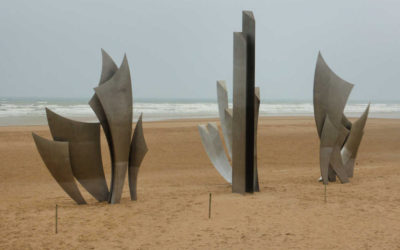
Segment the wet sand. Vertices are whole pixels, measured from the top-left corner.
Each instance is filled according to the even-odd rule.
[[[140,169],[138,187],[138,201],[130,202],[127,181],[124,190],[121,204],[113,205],[98,203],[81,187],[81,191],[89,204],[78,206],[69,198],[53,179],[43,164],[31,137],[31,131],[50,139],[48,126],[18,126],[0,127],[0,188],[2,195],[0,202],[0,249],[266,249],[400,249],[400,120],[390,119],[369,119],[358,156],[354,176],[349,184],[331,183],[327,186],[327,203],[324,202],[324,186],[317,182],[319,175],[319,142],[313,117],[270,117],[260,119],[258,139],[258,161],[261,192],[251,195],[232,194],[230,187],[212,166],[203,148],[197,129],[197,124],[215,120],[182,120],[144,123],[144,130],[149,149]],[[103,161],[108,181],[110,177],[110,162],[106,141],[102,136]],[[55,234],[55,204],[59,205],[58,234]],[[212,192],[212,218],[208,220],[208,200]]]

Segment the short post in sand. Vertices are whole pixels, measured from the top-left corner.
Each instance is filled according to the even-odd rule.
[[[58,231],[58,206],[56,203],[55,210],[55,232],[57,235]]]
[[[324,200],[326,204],[327,201],[327,184],[324,184]]]
[[[208,217],[210,220],[211,216],[211,207],[212,195],[213,194],[209,193],[209,212]]]

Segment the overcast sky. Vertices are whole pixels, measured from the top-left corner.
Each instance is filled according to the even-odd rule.
[[[316,59],[319,49],[330,67],[342,78],[356,85],[349,100],[400,100],[400,1],[376,0],[341,1],[301,0],[252,1],[216,0],[149,0],[137,1],[73,0],[65,1],[41,0],[11,1],[2,0],[0,6],[0,97],[69,97],[89,98],[100,77],[101,61],[101,48],[105,49],[119,65],[126,51],[131,70],[134,98],[216,98],[216,79],[226,79],[230,96],[232,92],[232,75],[233,31],[241,31],[241,10],[252,10],[256,20],[256,82],[261,88],[261,95],[264,100],[289,99],[311,100]]]

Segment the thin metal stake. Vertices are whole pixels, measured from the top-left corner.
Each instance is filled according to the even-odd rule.
[[[325,195],[324,200],[326,204],[327,201],[327,187],[326,186],[328,185],[324,184],[325,188],[324,187],[325,191]]]
[[[55,212],[55,232],[57,235],[58,231],[58,206],[56,203]]]
[[[211,207],[212,195],[213,194],[209,193],[209,215],[208,217],[210,220],[211,216]]]

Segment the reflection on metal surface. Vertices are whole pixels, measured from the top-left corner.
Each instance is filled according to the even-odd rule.
[[[325,120],[324,125],[321,136],[321,148],[320,152],[324,155],[320,155],[320,159],[327,157],[320,162],[327,163],[329,165],[321,165],[321,173],[323,172],[326,177],[326,172],[328,172],[328,179],[335,179],[336,174],[342,183],[348,182],[348,178],[343,164],[340,155],[340,149],[344,142],[349,132],[343,125],[340,129],[336,128],[331,121],[329,115],[327,115]],[[332,168],[333,171],[329,174],[328,168]],[[324,183],[327,183],[327,178],[323,179]],[[331,154],[327,154],[328,151]]]
[[[228,108],[224,110],[224,115],[226,130],[227,131],[226,136],[230,138],[228,141],[229,144],[226,144],[228,151],[232,152],[232,130],[233,114],[233,110],[230,108]],[[230,159],[232,159],[232,155],[231,154],[229,155]],[[227,141],[226,139],[225,142]]]
[[[136,200],[137,175],[140,164],[148,150],[144,139],[141,116],[138,122],[131,143],[132,125],[132,90],[130,72],[126,55],[119,69],[110,56],[102,49],[102,71],[98,87],[95,88],[95,93],[89,103],[101,123],[88,123],[75,121],[63,117],[46,108],[48,122],[54,141],[48,141],[33,134],[37,147],[46,165],[56,180],[70,196],[79,204],[85,203],[75,182],[74,176],[81,183],[83,187],[99,201],[108,201],[112,203],[120,203],[126,173],[129,165],[129,185],[131,189],[131,199]],[[112,168],[110,191],[109,193],[105,178],[101,156],[100,137],[100,124],[103,128],[109,148]]]
[[[246,82],[247,78],[247,41],[242,32],[234,32],[234,50],[233,89],[233,113],[232,132],[233,136],[232,149],[232,192],[237,193],[245,193],[247,189],[246,188],[247,163],[246,159],[248,147],[247,146],[247,120],[248,118],[247,113],[249,109],[247,107],[247,87]]]
[[[326,115],[330,115],[330,120],[337,128],[341,124],[343,117],[343,112],[349,95],[354,85],[345,81],[339,77],[331,70],[322,57],[323,56],[319,53],[315,72],[314,81],[314,111],[315,119],[319,136],[321,135],[323,125]],[[348,121],[347,118],[344,119]]]
[[[320,140],[320,167],[323,184],[327,184],[330,181],[335,181],[337,175],[342,183],[350,182],[348,178],[353,176],[354,162],[362,136],[368,113],[369,105],[360,119],[356,123],[352,124],[343,113],[349,95],[354,85],[345,81],[336,75],[329,67],[319,53],[315,71],[314,84],[314,113],[317,130]]]
[[[131,81],[128,62],[126,56],[124,56],[123,62],[117,71],[109,80],[94,89],[103,108],[111,134],[112,142],[113,161],[113,169],[110,193],[110,203],[119,203],[121,196],[129,159],[129,151],[132,128],[132,94]]]
[[[258,163],[257,154],[257,140],[258,120],[259,115],[260,97],[260,89],[261,88],[257,87],[255,89],[255,105],[254,120],[255,118],[254,127],[255,127],[254,130],[254,190],[255,192],[259,192],[258,172],[257,161]]]
[[[112,173],[114,168],[113,164],[114,162],[114,157],[112,149],[113,148],[111,134],[109,125],[107,121],[106,115],[102,106],[96,94],[95,93],[89,102],[90,106],[96,115],[103,129],[110,150],[110,154]],[[115,73],[119,69],[111,57],[102,49],[102,69],[99,84],[100,85],[104,83],[110,79]]]
[[[364,133],[364,129],[368,116],[370,104],[369,103],[366,109],[360,118],[352,124],[352,128],[350,132],[349,136],[344,146],[341,151],[341,156],[349,177],[353,177],[354,171],[355,158],[356,158],[361,141]]]
[[[68,142],[60,142],[48,140],[39,136],[32,132],[32,135],[40,155],[42,159],[52,176],[68,195],[78,204],[86,204],[86,203],[80,192],[73,176],[72,170],[70,162],[69,147]]]
[[[225,112],[229,109],[228,102],[228,96],[225,81],[220,80],[222,81],[217,81],[217,97],[219,110],[219,114],[221,126],[223,134],[229,157],[232,158],[232,124],[229,116],[227,116]]]
[[[228,182],[232,184],[232,192],[237,193],[251,193],[259,191],[257,163],[257,127],[260,101],[259,94],[259,89],[255,87],[255,21],[252,11],[242,11],[242,32],[234,32],[233,71],[233,107],[229,110],[228,103],[228,98],[225,81],[217,81],[217,87],[218,103],[220,120],[228,156],[232,159],[232,167],[230,166],[229,161],[225,153],[217,128],[215,124],[199,125],[199,130],[202,141],[207,154],[214,166],[218,171]]]
[[[226,155],[218,131],[217,125],[214,123],[208,123],[208,125],[199,125],[198,127],[201,139],[205,150],[209,158],[214,166],[221,175],[228,183],[232,183],[232,168]]]
[[[141,114],[136,125],[132,139],[130,150],[129,163],[128,173],[129,179],[130,194],[131,200],[137,200],[137,178],[139,169],[142,162],[148,150],[144,136],[142,122],[142,114]]]
[[[81,183],[83,187],[99,201],[107,201],[109,193],[106,182],[101,158],[100,137],[100,127],[99,123],[88,123],[70,120],[59,115],[46,108],[46,112],[49,126],[52,136],[55,141],[65,141],[69,142],[70,160],[73,174],[77,180]]]

